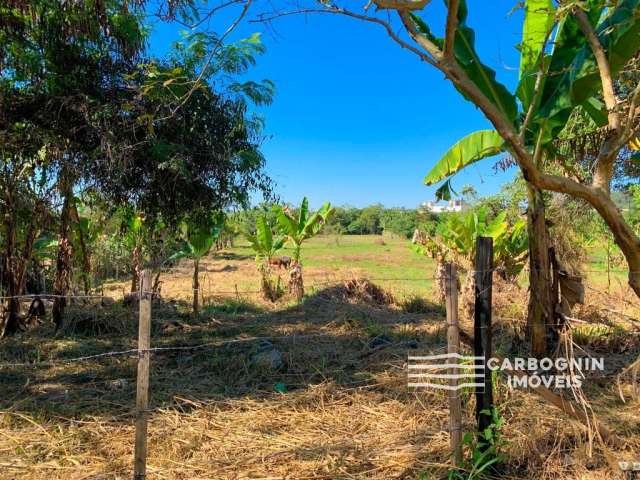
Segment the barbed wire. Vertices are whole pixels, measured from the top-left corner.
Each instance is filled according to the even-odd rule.
[[[320,286],[332,285],[336,285],[347,282],[354,279],[372,281],[392,281],[421,282],[434,280],[438,277],[432,276],[430,277],[417,278],[413,277],[376,277],[372,278],[368,277],[358,277],[329,280],[322,282],[316,282],[306,286],[307,289],[313,289]],[[80,299],[85,298],[102,298],[100,299],[113,298],[103,294],[90,295],[76,294],[63,295],[47,293],[41,293],[39,294],[25,294],[9,296],[0,296],[0,300],[23,298],[63,298],[72,299],[76,298]],[[205,292],[210,295],[232,294],[255,293],[262,293],[262,290],[232,290],[227,291],[217,291]],[[141,292],[126,292],[135,295],[139,293],[150,295],[158,295],[157,291],[145,291]],[[207,289],[200,287],[190,291],[197,291],[201,292]]]
[[[12,299],[21,298],[62,298],[107,298],[103,295],[74,295],[76,294],[68,295],[53,294],[47,293],[43,293],[41,294],[25,294],[9,296],[0,296],[0,300]]]
[[[276,341],[289,340],[294,341],[302,339],[309,338],[328,336],[328,333],[315,333],[313,334],[297,334],[277,336],[258,336],[220,341],[216,341],[192,345],[163,346],[153,347],[146,349],[129,349],[125,350],[104,352],[97,354],[80,356],[66,359],[62,359],[32,362],[0,363],[0,368],[9,368],[26,367],[31,368],[44,367],[83,362],[98,359],[117,356],[130,356],[151,353],[177,351],[198,350],[210,347],[219,347],[232,344],[255,342],[256,341]]]

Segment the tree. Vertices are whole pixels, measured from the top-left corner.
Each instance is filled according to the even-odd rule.
[[[256,217],[255,232],[247,232],[245,235],[256,255],[255,259],[258,264],[258,268],[261,276],[261,289],[265,298],[271,301],[275,301],[279,295],[279,282],[274,284],[271,274],[271,259],[284,247],[285,241],[284,236],[276,236],[274,239],[273,229],[265,212]]]
[[[53,320],[60,327],[71,281],[72,229],[75,185],[79,178],[79,168],[91,159],[96,149],[103,144],[97,129],[87,128],[96,115],[104,123],[104,106],[109,103],[111,95],[122,89],[124,73],[130,70],[144,44],[144,35],[140,23],[140,8],[124,1],[100,2],[66,2],[58,0],[37,0],[33,2],[11,1],[0,9],[0,92],[6,133],[12,143],[24,142],[27,137],[38,153],[29,160],[48,168],[48,180],[54,185],[61,204],[59,212],[59,236],[54,295]],[[27,149],[18,156],[33,155],[33,149]],[[5,161],[17,158],[3,155]],[[29,124],[29,129],[14,127]]]
[[[207,214],[194,215],[184,221],[181,226],[184,243],[181,249],[169,259],[174,260],[185,258],[191,258],[194,262],[193,285],[193,312],[196,317],[199,313],[199,299],[200,295],[199,266],[200,260],[209,253],[211,249],[220,235],[224,226],[225,216],[219,213],[211,213]]]
[[[212,57],[207,54],[207,48],[213,48],[216,39],[198,34],[176,44],[169,60],[163,62],[152,60],[141,66],[128,77],[136,95],[122,99],[119,108],[122,113],[113,129],[122,140],[112,151],[110,161],[91,165],[87,175],[91,175],[93,185],[116,204],[132,204],[148,216],[162,216],[167,222],[180,221],[185,212],[203,210],[224,210],[233,205],[247,206],[250,192],[259,191],[268,198],[271,194],[271,181],[264,172],[265,160],[260,151],[263,120],[249,109],[253,105],[265,105],[270,102],[274,91],[273,84],[269,80],[240,82],[228,81],[246,74],[264,48],[257,35],[232,44],[218,47]],[[139,119],[132,125],[131,118]]]
[[[329,201],[322,205],[322,207],[312,214],[310,214],[308,204],[308,199],[304,197],[296,216],[288,207],[276,206],[275,208],[278,224],[280,231],[293,246],[294,250],[293,255],[293,261],[290,268],[289,291],[300,301],[304,295],[304,286],[302,272],[302,265],[300,261],[302,244],[308,239],[318,234],[322,229],[334,211]]]
[[[506,212],[502,212],[493,218],[490,218],[486,208],[480,207],[464,213],[451,214],[443,219],[438,225],[435,236],[425,236],[418,246],[418,252],[429,255],[437,261],[436,285],[440,289],[437,293],[440,300],[444,299],[444,281],[443,283],[444,262],[448,260],[456,263],[460,269],[467,272],[467,278],[464,285],[463,300],[465,312],[468,318],[472,318],[474,306],[474,278],[476,241],[479,236],[493,237],[494,243],[494,264],[497,274],[503,278],[511,280],[521,272],[527,255],[528,239],[525,222],[521,219],[516,220],[511,226],[506,219]]]
[[[57,213],[59,237],[56,265],[54,320],[60,325],[72,277],[73,241],[75,210],[73,198],[83,189],[93,188],[108,201],[117,205],[129,204],[143,214],[152,226],[157,224],[156,219],[177,220],[192,209],[222,209],[232,204],[245,204],[252,190],[270,191],[270,179],[263,173],[264,159],[260,153],[262,119],[249,110],[250,104],[268,104],[274,89],[271,82],[237,81],[255,62],[255,56],[265,51],[257,35],[228,45],[224,40],[236,24],[222,36],[200,31],[175,49],[175,55],[163,62],[144,58],[145,32],[143,23],[145,2],[114,0],[106,2],[68,2],[60,0],[14,1],[0,7],[0,127],[8,145],[30,145],[22,150],[3,149],[2,160],[15,162],[11,172],[26,172],[27,181],[34,181],[33,168],[19,170],[22,161],[30,162],[47,171],[42,177],[55,187],[55,194],[45,209]],[[163,18],[194,20],[198,14],[191,1],[157,2]],[[84,270],[90,269],[89,257],[84,254]],[[9,243],[13,252],[9,258],[15,258],[15,243]]]
[[[524,5],[523,41],[521,45],[520,82],[514,93],[496,80],[495,72],[482,61],[475,48],[475,33],[467,21],[467,5],[465,0],[448,0],[443,24],[444,36],[438,38],[420,13],[429,8],[428,2],[407,0],[372,0],[361,13],[346,9],[334,2],[301,11],[344,15],[382,26],[394,41],[443,73],[463,97],[479,108],[494,127],[495,133],[491,134],[490,152],[507,151],[518,164],[529,187],[529,202],[532,212],[540,212],[543,191],[553,191],[582,199],[592,206],[604,220],[625,257],[629,268],[628,284],[640,297],[640,239],[611,198],[612,178],[620,157],[629,141],[638,135],[640,112],[640,84],[616,90],[616,82],[633,63],[640,47],[640,0],[619,0],[612,5],[599,0],[589,0],[585,2],[561,1],[557,10],[550,0],[527,0]],[[575,112],[584,112],[597,124],[606,128],[606,133],[600,141],[590,174],[585,177],[576,176],[573,165],[560,156],[554,147],[554,141],[567,125]],[[544,256],[547,239],[543,227],[543,216],[537,215],[529,220],[532,237],[532,258],[543,260],[539,268],[542,273],[548,270]],[[403,33],[388,15],[395,12]],[[268,14],[259,16],[265,21],[275,15]]]
[[[2,261],[1,269],[0,288],[8,298],[4,321],[0,329],[0,336],[15,334],[19,329],[19,296],[23,291],[25,285],[27,270],[35,248],[35,244],[43,231],[51,222],[52,214],[48,207],[52,194],[52,186],[46,182],[47,168],[37,164],[28,154],[28,145],[20,143],[16,145],[9,141],[5,142],[6,137],[0,133],[0,154],[3,161],[0,170],[0,211],[2,218],[0,233],[3,248],[0,257]],[[32,175],[40,176],[40,182],[32,182]]]

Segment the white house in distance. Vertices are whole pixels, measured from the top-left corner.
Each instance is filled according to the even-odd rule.
[[[431,201],[425,202],[420,206],[430,212],[434,213],[457,212],[462,212],[465,203],[461,200],[450,200],[449,202],[443,205],[438,205],[438,202]]]

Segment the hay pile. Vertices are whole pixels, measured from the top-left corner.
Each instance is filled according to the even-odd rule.
[[[352,278],[334,287],[328,288],[318,293],[322,298],[339,302],[355,303],[374,306],[388,306],[394,304],[395,300],[393,295],[389,292],[365,278]]]

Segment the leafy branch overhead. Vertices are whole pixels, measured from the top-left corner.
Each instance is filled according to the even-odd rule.
[[[493,131],[476,132],[464,138],[448,151],[426,176],[425,183],[446,182],[436,191],[439,198],[451,198],[450,177],[466,166],[486,157],[505,151],[517,163],[531,188],[562,193],[587,202],[597,211],[609,228],[629,267],[629,285],[640,297],[640,239],[610,196],[614,174],[624,162],[633,161],[633,141],[640,133],[640,84],[636,79],[630,87],[621,88],[622,74],[633,66],[640,49],[640,0],[619,0],[610,4],[600,0],[560,1],[556,6],[549,0],[525,0],[518,85],[514,93],[498,81],[495,72],[482,59],[476,49],[476,35],[468,22],[468,9],[466,0],[447,0],[443,37],[437,36],[422,12],[432,6],[397,0],[372,0],[361,13],[333,4],[325,4],[324,12],[343,15],[382,26],[394,42],[442,72],[463,97],[479,108],[493,126]],[[557,142],[580,116],[585,116],[604,133],[590,155],[583,154],[577,161],[587,166],[587,175],[576,175],[575,162],[558,151]],[[401,34],[388,13],[394,9],[404,29]],[[372,3],[378,7],[372,14],[369,8]]]

